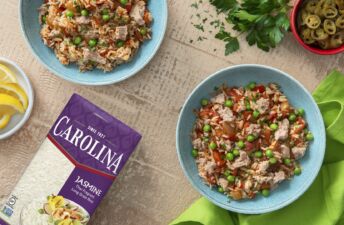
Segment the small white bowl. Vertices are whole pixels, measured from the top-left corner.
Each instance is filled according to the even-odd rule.
[[[15,63],[14,62],[4,58],[0,57],[0,63],[5,65],[6,66],[15,74],[18,81],[18,84],[23,88],[26,93],[28,97],[29,104],[27,109],[24,114],[20,114],[18,113],[12,116],[10,123],[8,124],[6,128],[0,130],[0,140],[6,139],[18,131],[25,123],[29,118],[31,114],[33,106],[34,100],[34,92],[31,84],[29,79],[22,69]]]

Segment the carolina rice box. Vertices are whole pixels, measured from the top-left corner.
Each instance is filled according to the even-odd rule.
[[[34,158],[4,205],[0,207],[0,225],[86,225],[95,210],[141,139],[140,134],[78,95],[74,94],[51,129]]]

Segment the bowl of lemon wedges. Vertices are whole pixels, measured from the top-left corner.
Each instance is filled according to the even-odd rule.
[[[33,95],[33,90],[30,82],[28,78],[24,72],[13,62],[7,59],[0,57],[0,140],[7,138],[12,135],[16,132],[23,126],[30,116],[32,110],[34,98]]]

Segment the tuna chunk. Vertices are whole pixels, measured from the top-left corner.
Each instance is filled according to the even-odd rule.
[[[192,143],[194,148],[200,150],[204,147],[203,146],[201,138],[198,138],[194,140],[193,141]]]
[[[209,174],[213,174],[214,170],[216,167],[216,163],[212,161],[208,161],[205,165],[204,167],[205,171]]]
[[[260,125],[256,124],[250,124],[249,127],[246,128],[246,130],[247,134],[251,134],[257,137],[258,136],[260,135],[261,131]]]
[[[118,40],[126,40],[128,34],[128,30],[127,26],[118,26],[117,28],[116,26],[115,35],[115,39]]]
[[[285,173],[282,171],[278,171],[280,172],[276,172],[274,175],[273,181],[273,185],[277,184],[281,182],[286,179]]]
[[[294,147],[292,148],[292,152],[295,158],[298,159],[303,157],[306,151],[306,146],[301,146],[303,147]]]
[[[288,119],[283,119],[283,120],[280,124],[279,122],[279,127],[277,131],[275,133],[275,139],[278,140],[286,140],[288,137],[289,126],[289,122]]]
[[[90,19],[88,17],[82,16],[81,17],[77,17],[75,20],[77,24],[89,24],[90,23]]]
[[[289,147],[285,145],[281,145],[280,147],[281,153],[282,158],[290,158],[290,149]]]
[[[211,102],[215,103],[222,104],[225,102],[225,96],[222,92],[221,94],[219,94],[216,96],[212,98],[211,97]]]
[[[218,182],[223,189],[226,190],[227,190],[228,186],[228,180],[223,178],[219,178]]]
[[[145,22],[143,18],[144,17],[145,9],[145,2],[143,1],[138,1],[133,7],[130,13],[130,17],[132,17],[137,24],[142,26],[143,24],[144,26]]]
[[[264,114],[269,108],[269,99],[261,98],[260,99],[256,101],[256,109],[262,114]]]
[[[240,151],[240,156],[236,159],[232,165],[233,168],[239,168],[244,166],[248,166],[250,163],[250,159],[247,154],[246,152],[242,151]]]
[[[257,173],[261,174],[265,174],[266,173],[269,166],[269,161],[266,160],[266,161],[259,162],[258,166]]]
[[[253,185],[252,181],[249,179],[247,180],[246,180],[244,184],[244,188],[245,192],[249,192]]]
[[[83,53],[84,55],[84,60],[88,61],[92,61],[100,64],[106,64],[106,59],[98,54],[98,53],[90,51],[89,49],[84,49]]]
[[[224,108],[219,110],[218,112],[220,116],[223,120],[223,121],[227,121],[230,122],[234,121],[235,118],[231,109],[227,107]]]
[[[271,176],[264,176],[257,175],[253,176],[253,180],[254,178],[258,183],[262,184],[263,183],[270,183],[273,179],[273,177]]]

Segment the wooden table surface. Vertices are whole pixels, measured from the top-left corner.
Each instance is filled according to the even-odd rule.
[[[268,54],[254,47],[249,47],[245,42],[241,42],[241,50],[229,56],[223,56],[223,42],[214,39],[212,34],[195,29],[190,22],[197,22],[197,17],[189,18],[197,12],[184,1],[169,0],[169,21],[165,39],[159,51],[150,64],[134,77],[118,84],[100,87],[89,87],[72,84],[55,76],[43,67],[33,56],[25,42],[20,30],[18,10],[19,0],[2,0],[2,11],[0,15],[0,56],[8,58],[18,63],[29,76],[35,89],[35,103],[32,116],[22,130],[7,140],[0,142],[0,203],[6,199],[37,150],[49,129],[72,94],[78,93],[142,133],[143,138],[138,148],[129,161],[95,214],[90,225],[166,224],[176,217],[200,196],[187,181],[179,165],[175,148],[175,129],[179,110],[187,96],[197,84],[209,75],[218,70],[235,64],[250,63],[266,64],[282,70],[290,74],[300,81],[311,92],[330,70],[335,68],[344,71],[344,55],[328,56],[318,56],[303,50],[289,33],[281,45]],[[214,14],[214,9],[206,3],[201,6]],[[196,41],[200,35],[208,37],[208,40]]]

